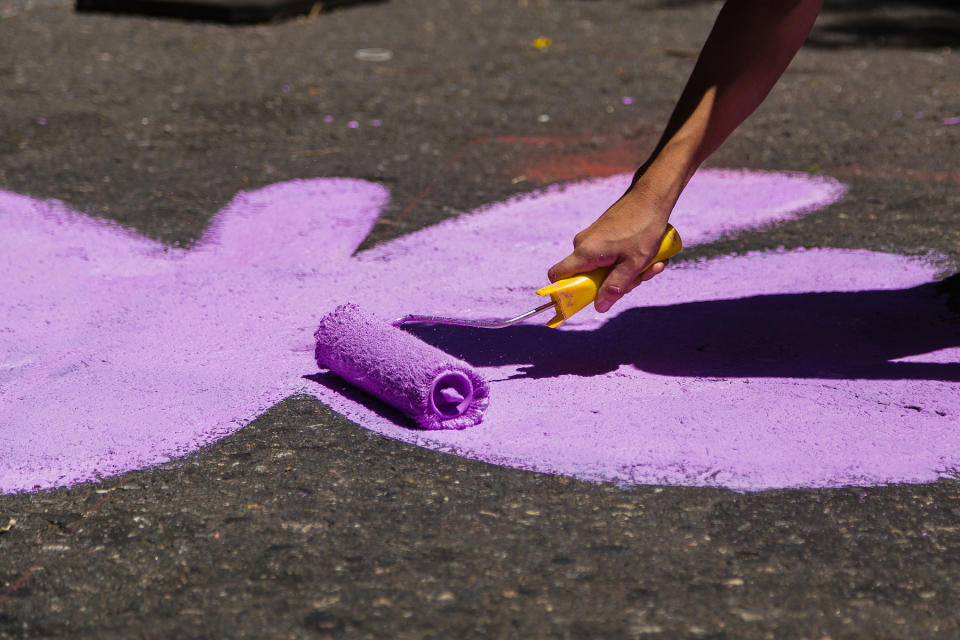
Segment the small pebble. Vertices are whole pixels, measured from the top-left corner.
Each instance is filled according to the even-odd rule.
[[[369,62],[385,62],[391,60],[393,56],[393,52],[391,50],[382,48],[366,48],[362,49],[358,49],[355,53],[355,58],[362,61]]]

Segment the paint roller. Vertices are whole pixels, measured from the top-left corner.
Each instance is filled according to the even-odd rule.
[[[448,324],[484,328],[500,328],[512,325],[552,308],[555,316],[545,324],[554,329],[594,300],[601,285],[611,267],[605,267],[587,273],[561,280],[537,290],[538,295],[549,296],[550,301],[513,318],[498,320],[480,320],[414,315],[404,316],[391,323],[367,313],[354,304],[344,304],[322,318],[315,334],[317,365],[333,372],[346,381],[401,411],[426,430],[462,429],[479,424],[489,401],[489,385],[471,365],[422,341],[397,327],[410,323]],[[649,265],[666,260],[681,250],[682,242],[675,229],[668,225],[657,254]]]
[[[323,318],[315,334],[317,364],[335,373],[344,380],[400,410],[425,430],[462,429],[479,423],[488,402],[489,387],[486,381],[467,363],[448,354],[381,319],[372,316],[353,304],[343,304]]]

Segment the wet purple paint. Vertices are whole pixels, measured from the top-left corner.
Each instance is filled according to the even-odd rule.
[[[473,365],[490,383],[490,404],[482,424],[462,431],[420,432],[386,415],[374,399],[301,376],[315,373],[312,332],[323,315],[348,300],[386,319],[409,313],[487,317],[509,316],[535,305],[546,267],[568,251],[571,237],[623,191],[627,175],[557,188],[500,203],[350,257],[387,199],[383,187],[357,180],[323,179],[285,183],[240,195],[215,217],[209,233],[191,250],[170,248],[51,203],[0,192],[0,278],[4,283],[4,325],[0,332],[0,490],[7,492],[67,485],[170,460],[235,431],[287,395],[308,392],[365,427],[405,442],[519,468],[618,482],[725,486],[741,489],[930,481],[960,463],[960,390],[955,318],[928,317],[923,325],[870,325],[884,309],[922,307],[935,315],[934,266],[900,256],[832,249],[755,254],[678,265],[642,287],[605,317],[585,310],[557,332],[536,326],[472,333],[437,327],[417,335]],[[740,229],[776,222],[833,202],[843,190],[834,182],[797,175],[705,171],[695,176],[672,218],[688,246]],[[834,352],[859,358],[849,367]]]
[[[316,342],[315,356],[318,366],[331,371],[350,383],[377,397],[414,420],[419,427],[426,430],[461,429],[478,425],[488,404],[489,386],[470,365],[398,329],[352,304],[344,304],[322,318],[314,335]]]

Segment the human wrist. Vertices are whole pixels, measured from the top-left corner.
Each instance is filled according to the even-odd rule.
[[[632,198],[643,198],[650,202],[656,202],[659,208],[665,207],[671,210],[701,162],[697,154],[699,146],[695,141],[677,135],[673,139],[657,148],[635,174],[627,195]]]

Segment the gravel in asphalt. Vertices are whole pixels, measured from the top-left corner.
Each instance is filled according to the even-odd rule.
[[[593,484],[488,465],[389,441],[349,422],[308,397],[281,402],[242,431],[180,461],[71,488],[0,497],[0,637],[127,638],[953,638],[959,635],[960,484],[952,477],[930,485],[734,493],[727,490]],[[393,198],[365,246],[395,238],[464,211],[561,180],[632,170],[652,146],[711,24],[719,3],[594,0],[409,0],[357,6],[276,24],[237,27],[105,14],[78,14],[64,0],[6,0],[0,14],[0,189],[54,199],[169,244],[188,247],[235,192],[302,177],[347,176],[382,182]],[[960,126],[945,124],[960,114],[960,13],[951,1],[858,2],[829,2],[810,40],[760,111],[708,162],[709,166],[824,173],[844,181],[851,190],[843,201],[797,221],[698,247],[681,260],[780,247],[839,247],[938,256],[946,275],[960,263]],[[389,49],[386,62],[358,60],[358,49]]]

